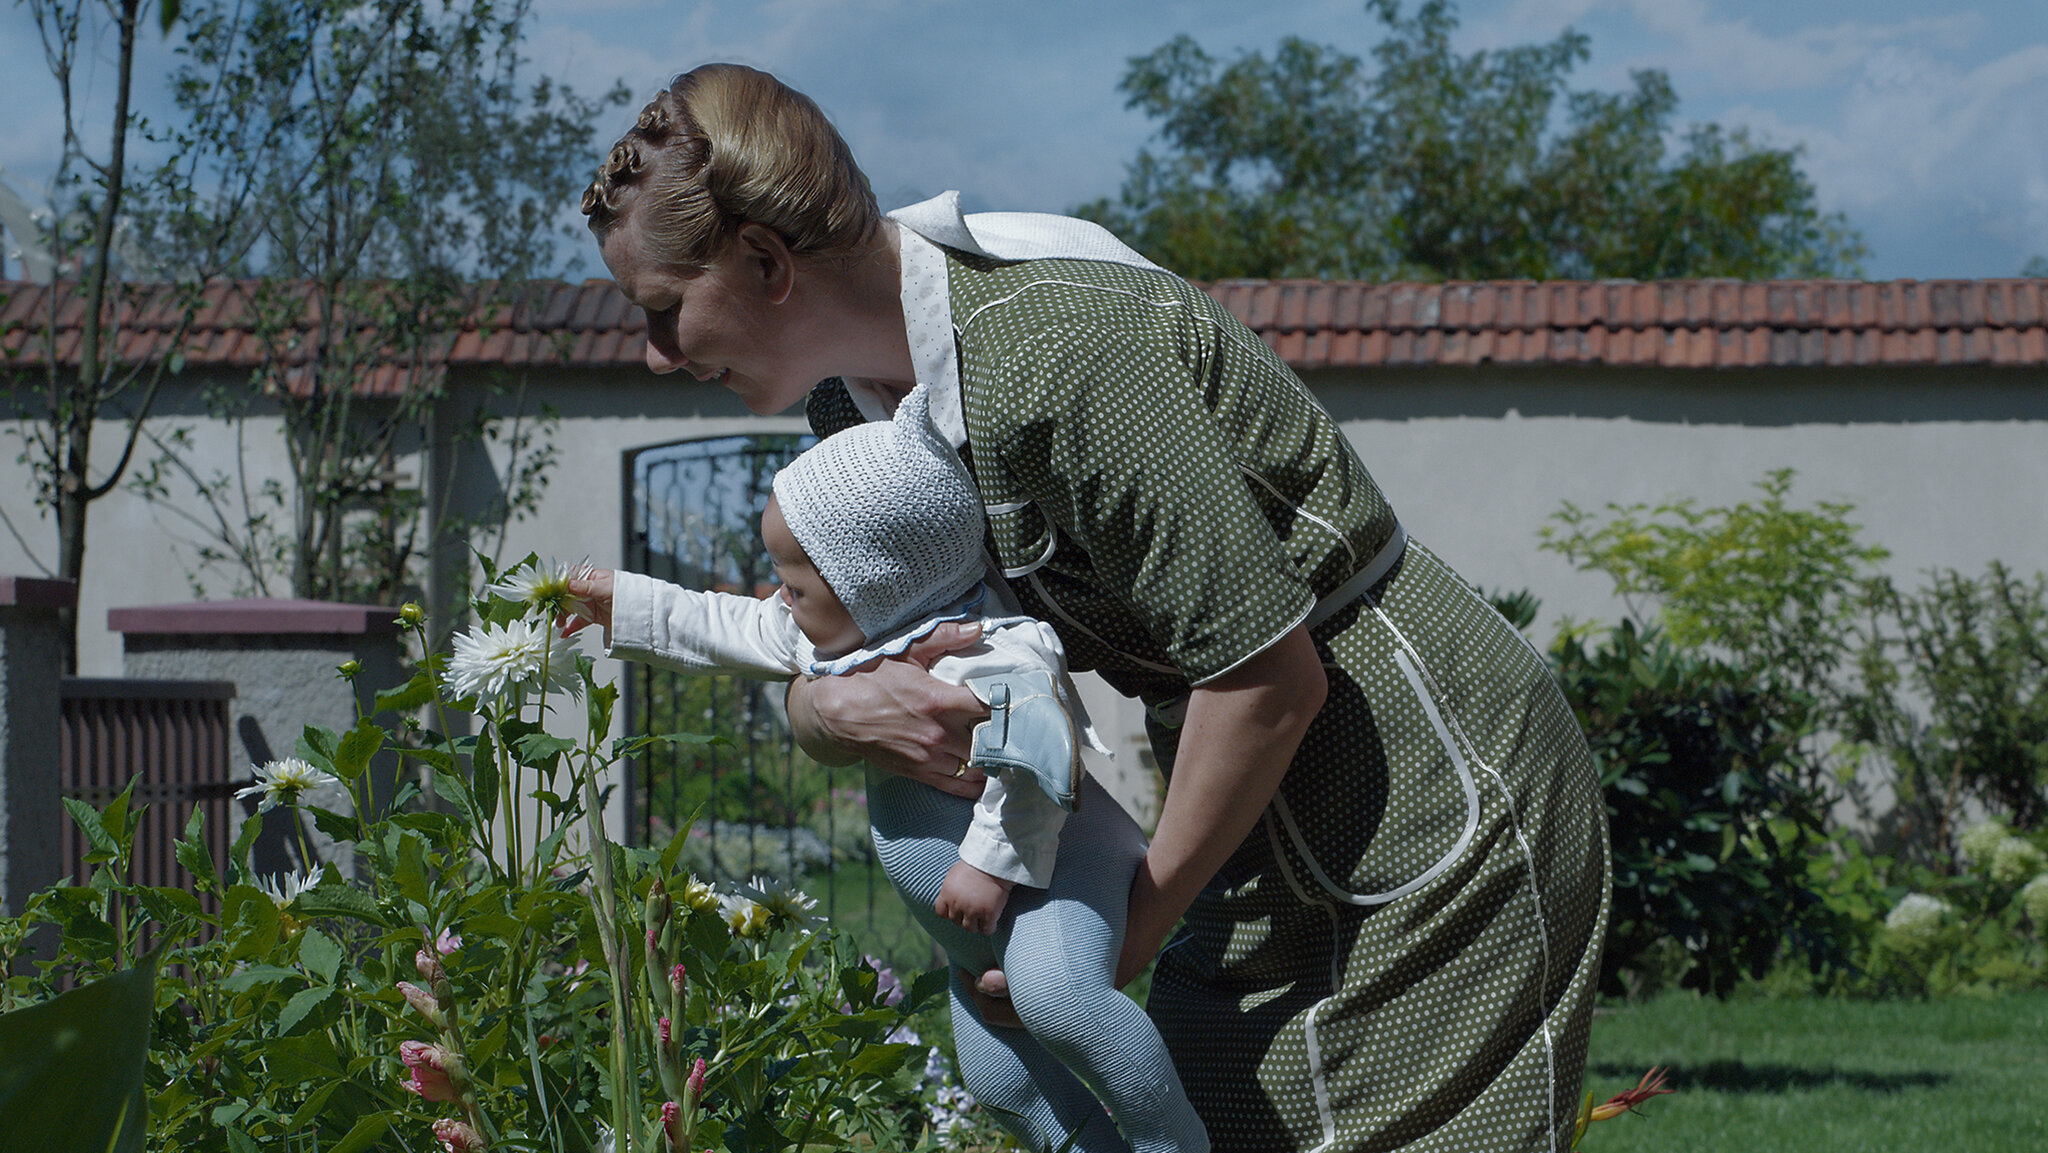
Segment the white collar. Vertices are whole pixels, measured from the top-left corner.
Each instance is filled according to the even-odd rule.
[[[957,450],[967,443],[954,327],[951,318],[947,262],[942,247],[1008,261],[1053,258],[1098,260],[1150,269],[1159,269],[1097,224],[1073,218],[1041,213],[978,213],[969,218],[962,210],[958,191],[947,191],[934,198],[890,212],[887,217],[898,225],[901,300],[916,383],[931,385],[930,415],[936,428]],[[867,380],[847,379],[847,392],[867,421],[891,419],[898,397]]]

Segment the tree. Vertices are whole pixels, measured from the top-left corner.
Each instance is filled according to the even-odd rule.
[[[1636,71],[1633,89],[1619,94],[1569,90],[1570,72],[1589,57],[1589,38],[1568,29],[1552,42],[1460,55],[1449,44],[1458,22],[1451,0],[1428,0],[1406,17],[1398,0],[1367,0],[1386,37],[1371,50],[1375,68],[1337,50],[1289,36],[1270,57],[1250,52],[1223,66],[1185,34],[1130,63],[1120,86],[1131,106],[1159,121],[1165,152],[1140,151],[1116,202],[1100,199],[1076,211],[1108,225],[1156,261],[1196,278],[1307,276],[1383,279],[1766,277],[1856,274],[1865,247],[1839,214],[1821,215],[1795,149],[1771,148],[1710,123],[1689,128],[1678,156],[1666,155],[1678,99],[1663,71]]]
[[[84,305],[76,356],[60,355],[54,311],[25,339],[23,359],[41,366],[40,398],[26,373],[8,374],[25,458],[35,478],[39,505],[56,518],[56,562],[47,569],[60,579],[79,581],[84,575],[89,509],[120,484],[134,456],[149,411],[166,375],[177,370],[175,356],[123,361],[115,345],[138,304],[123,284],[123,268],[135,262],[119,243],[138,192],[127,149],[143,125],[131,106],[135,51],[144,23],[147,0],[28,0],[63,108],[63,146],[54,188],[61,207],[43,236],[17,236],[23,249],[45,245],[56,275],[76,279]],[[115,43],[114,100],[106,123],[107,151],[95,157],[85,144],[84,103],[77,72],[81,54],[109,34]],[[116,403],[125,405],[127,429],[117,461],[100,476],[93,473],[93,443],[100,417]],[[64,612],[65,671],[76,671],[76,611]],[[179,24],[179,0],[159,0],[155,13],[166,36]],[[193,314],[188,299],[166,347],[177,348]],[[144,188],[162,194],[174,171],[167,169],[144,180]]]
[[[249,592],[287,581],[294,596],[391,601],[417,588],[415,562],[438,528],[467,545],[469,528],[426,506],[421,486],[398,471],[401,457],[502,435],[507,430],[480,414],[435,428],[446,352],[465,319],[507,320],[533,276],[553,267],[561,213],[587,176],[595,116],[624,92],[588,101],[544,78],[528,84],[519,50],[529,4],[414,0],[248,0],[196,4],[175,92],[184,117],[178,144],[195,167],[194,186],[209,189],[157,223],[168,247],[193,255],[224,247],[241,255],[243,316],[264,351],[249,386],[216,390],[215,412],[234,422],[274,408],[284,425],[292,477],[244,484],[239,473],[177,452],[139,487],[163,498],[180,477],[204,502],[202,560],[226,562]],[[507,489],[535,498],[550,451],[527,426],[509,430],[515,445]]]

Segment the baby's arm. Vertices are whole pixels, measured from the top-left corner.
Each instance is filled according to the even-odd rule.
[[[934,906],[940,915],[970,931],[986,934],[994,932],[1015,882],[986,873],[963,860],[955,863],[948,872]]]
[[[689,673],[733,673],[757,679],[785,680],[798,672],[797,649],[801,634],[780,601],[689,589],[640,574],[618,571],[613,575],[608,656],[645,662]]]

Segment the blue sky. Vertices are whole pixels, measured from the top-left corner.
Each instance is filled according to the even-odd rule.
[[[731,59],[767,68],[817,98],[844,131],[886,207],[954,187],[975,207],[1057,211],[1118,189],[1125,164],[1151,134],[1148,122],[1125,110],[1116,86],[1126,60],[1186,31],[1214,55],[1266,49],[1293,33],[1363,55],[1375,37],[1361,0],[1029,0],[535,0],[531,52],[539,68],[590,91],[622,78],[641,100],[675,72],[709,59]],[[2040,0],[1959,0],[1945,5],[1868,0],[1466,0],[1459,43],[1465,50],[1549,39],[1568,24],[1591,35],[1593,59],[1578,72],[1578,85],[1620,89],[1638,67],[1667,69],[1680,96],[1679,122],[1714,121],[1778,145],[1800,145],[1824,208],[1846,212],[1873,250],[1865,270],[1874,278],[2005,277],[2048,249],[2048,9]],[[0,6],[0,99],[12,114],[0,135],[4,179],[32,198],[58,139],[54,98],[24,6]],[[604,129],[607,140],[631,118],[623,111]]]

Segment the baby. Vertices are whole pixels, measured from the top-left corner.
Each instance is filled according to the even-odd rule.
[[[1033,1148],[1124,1150],[1202,1152],[1209,1144],[1151,1019],[1113,984],[1129,887],[1147,846],[1134,822],[1081,768],[1076,737],[1092,737],[1053,630],[1018,612],[1005,586],[986,582],[983,509],[973,479],[931,423],[922,385],[903,401],[894,420],[858,426],[821,442],[777,474],[762,522],[763,539],[782,585],[779,595],[763,600],[690,590],[632,573],[597,573],[596,622],[607,625],[609,654],[687,672],[727,672],[765,679],[839,675],[905,650],[946,622],[979,623],[980,642],[934,661],[933,676],[971,688],[992,710],[974,735],[971,763],[989,773],[981,798],[971,802],[872,768],[867,773],[872,838],[885,873],[954,967],[952,1006],[959,1070],[969,1091]],[[984,1023],[964,980],[993,968],[1003,969],[1025,1033]]]

